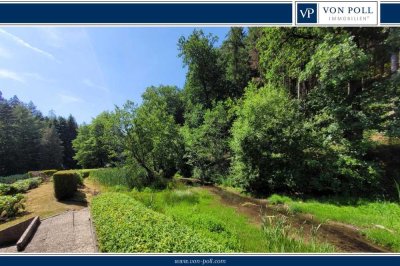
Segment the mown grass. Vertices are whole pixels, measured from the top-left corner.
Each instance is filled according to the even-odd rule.
[[[383,201],[372,202],[367,200],[347,199],[339,199],[311,200],[301,201],[278,195],[273,195],[268,200],[272,203],[288,205],[291,211],[295,212],[308,213],[314,215],[316,219],[322,222],[329,220],[341,222],[354,225],[360,228],[362,232],[369,239],[376,243],[387,247],[396,252],[400,252],[400,206],[398,203]]]
[[[188,188],[184,186],[173,187],[169,189],[161,190],[155,190],[147,188],[140,191],[134,189],[130,191],[125,186],[107,187],[107,191],[119,191],[142,203],[146,207],[156,212],[171,218],[179,224],[189,227],[200,234],[228,249],[237,252],[258,252],[262,253],[271,252],[334,252],[334,248],[329,245],[320,243],[313,240],[309,241],[305,241],[302,237],[301,232],[292,228],[288,229],[288,225],[278,227],[274,224],[264,223],[263,227],[251,221],[249,217],[237,212],[234,208],[223,205],[217,196],[201,188]],[[120,220],[119,222],[129,222]]]

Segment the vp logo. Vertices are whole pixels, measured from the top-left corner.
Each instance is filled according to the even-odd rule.
[[[303,18],[306,18],[306,16],[309,20],[311,17],[311,15],[315,13],[315,10],[312,8],[307,8],[304,10],[300,10],[300,12]]]
[[[304,23],[304,24],[317,23],[317,12],[318,12],[316,3],[297,3],[297,23],[301,24]]]

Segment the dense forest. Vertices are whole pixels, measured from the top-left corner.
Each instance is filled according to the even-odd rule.
[[[101,113],[89,124],[78,126],[72,116],[68,118],[44,117],[30,104],[23,104],[15,98],[7,100],[0,97],[0,176],[42,168],[76,168],[74,158],[82,168],[119,167],[126,169],[135,179],[135,186],[161,186],[176,174],[197,178],[203,181],[240,187],[251,193],[267,195],[273,192],[321,195],[343,194],[360,195],[393,195],[399,178],[398,171],[386,167],[391,164],[383,159],[382,151],[387,154],[397,147],[400,130],[400,85],[399,64],[400,30],[393,28],[247,28],[236,27],[231,29],[219,47],[215,36],[196,30],[189,36],[178,39],[178,54],[187,70],[185,87],[168,86],[148,87],[142,96],[143,102],[139,105],[129,101],[114,110]]]
[[[8,100],[3,98],[0,90],[0,176],[19,174],[41,169],[46,169],[77,168],[76,162],[73,158],[75,153],[72,147],[72,140],[76,138],[78,125],[71,114],[67,119],[61,116],[57,117],[53,114],[44,117],[31,101],[27,104],[22,102],[15,96]]]

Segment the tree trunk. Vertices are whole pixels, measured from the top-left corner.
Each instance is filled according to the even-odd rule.
[[[399,52],[397,51],[391,54],[391,73],[396,73],[398,71],[399,65]]]

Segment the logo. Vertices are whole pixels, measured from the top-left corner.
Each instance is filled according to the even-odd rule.
[[[302,24],[317,23],[317,16],[318,12],[317,5],[316,3],[298,3],[297,6],[297,23]]]

